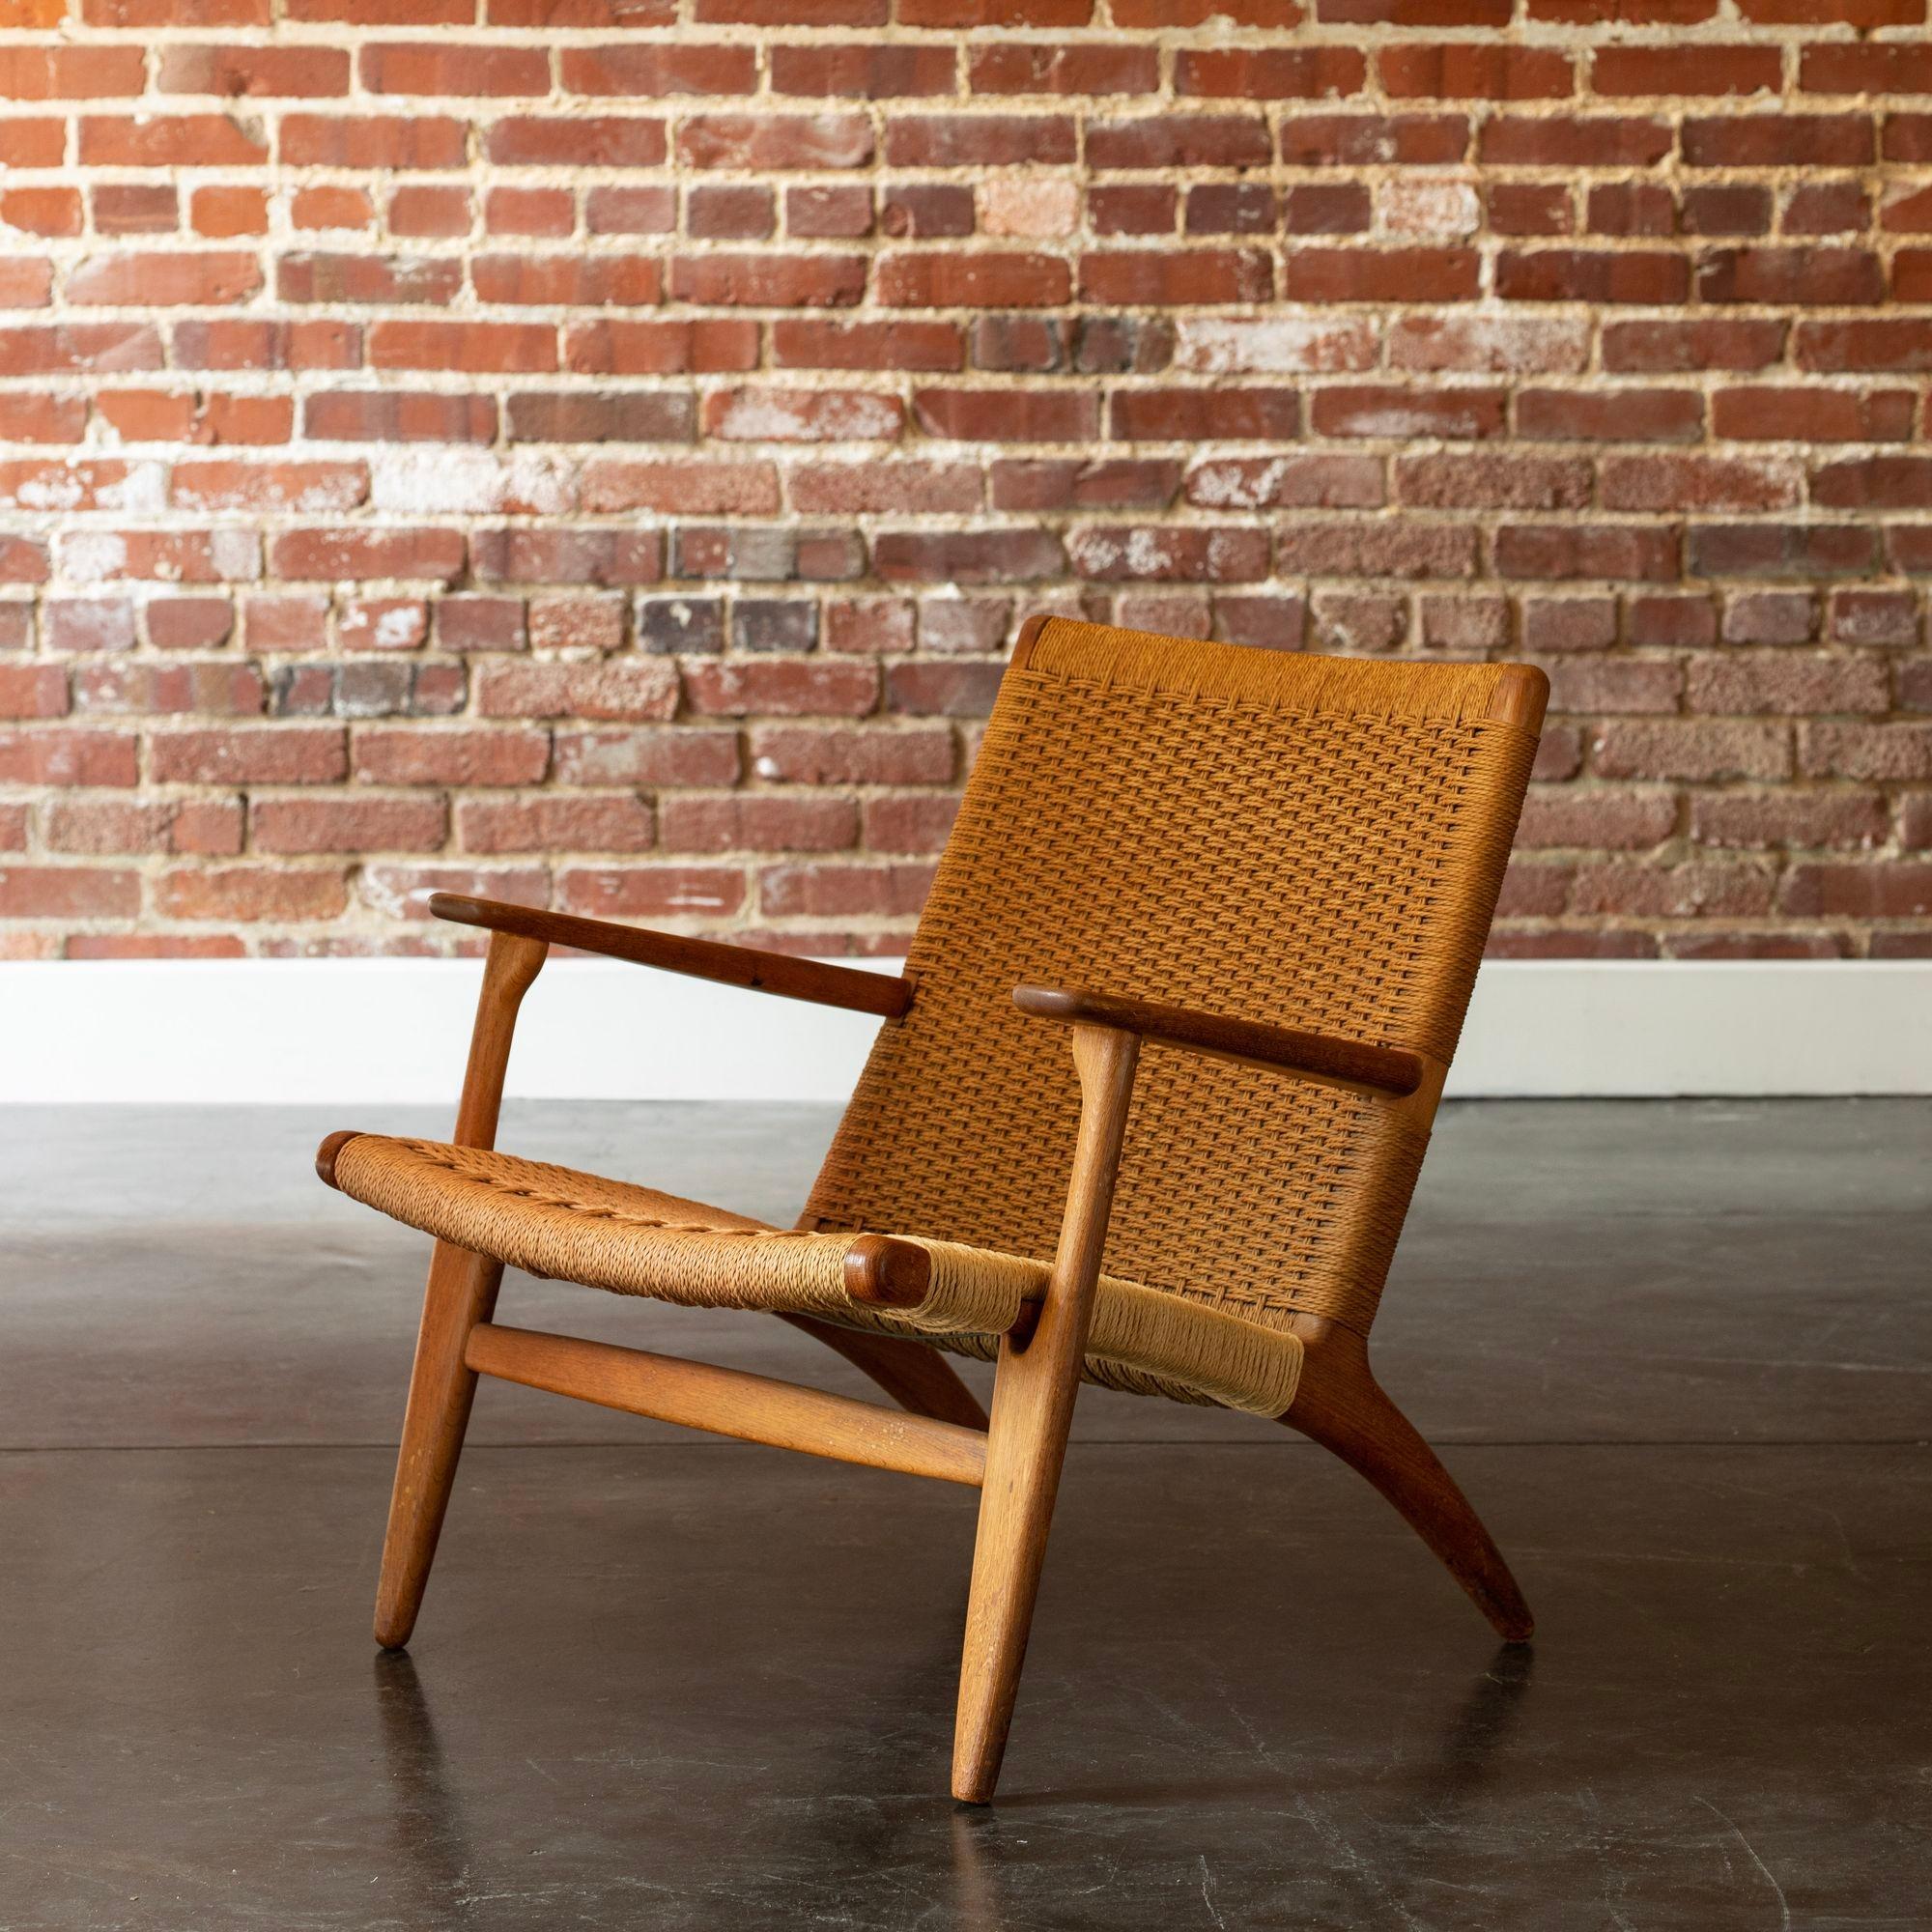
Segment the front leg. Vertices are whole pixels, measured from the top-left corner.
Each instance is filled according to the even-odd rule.
[[[1073,1050],[1084,1094],[1080,1131],[1056,1259],[1036,1326],[1003,1339],[998,1359],[959,1689],[952,1788],[956,1799],[975,1804],[991,1800],[1011,1719],[1064,1456],[1078,1389],[1134,1076],[1138,1044],[1133,1035],[1082,1026],[1075,1030]]]
[[[375,1620],[376,1640],[388,1650],[407,1644],[419,1609],[456,1472],[477,1378],[463,1359],[470,1329],[493,1313],[502,1264],[439,1240],[429,1271],[384,1549]],[[543,964],[549,947],[539,940],[499,932],[491,939],[453,1143],[459,1146],[493,1147],[518,1005]]]

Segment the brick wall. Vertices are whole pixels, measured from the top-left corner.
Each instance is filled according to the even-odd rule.
[[[437,885],[832,951],[900,947],[1016,622],[1042,608],[1290,649],[1530,656],[1554,677],[1554,712],[1497,943],[1512,953],[1920,955],[1932,950],[1932,679],[1923,599],[1932,565],[1932,36],[1916,0],[0,0],[0,949],[18,956],[440,950],[410,895]]]

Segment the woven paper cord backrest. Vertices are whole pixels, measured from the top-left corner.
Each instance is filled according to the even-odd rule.
[[[1129,995],[1451,1057],[1478,963],[1536,745],[1533,731],[1488,716],[1504,667],[1346,660],[1254,650],[1052,620],[1009,670],[908,960],[919,992],[908,1017],[883,1028],[807,1208],[810,1225],[912,1232],[1049,1259],[1055,1246],[1077,1122],[1078,1094],[1065,1029],[1020,1015],[1009,995],[1023,980]],[[1153,1046],[1143,1056],[1105,1262],[1108,1271],[1276,1326],[1304,1310],[1368,1328],[1426,1144],[1426,1130],[1384,1102]]]

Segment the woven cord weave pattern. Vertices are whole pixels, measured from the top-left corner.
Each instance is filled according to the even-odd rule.
[[[1487,716],[1502,668],[1323,659],[1159,639],[1058,620],[1008,674],[907,963],[919,992],[909,1015],[883,1028],[806,1210],[808,1227],[904,1231],[1045,1257],[1056,1242],[1079,1112],[1065,1031],[1023,1017],[1009,1002],[1019,981],[1094,988],[1451,1057],[1478,964],[1535,747],[1534,733]],[[1153,1047],[1143,1056],[1106,1252],[1106,1272],[1278,1329],[1298,1310],[1369,1328],[1427,1140],[1385,1102]]]
[[[685,1304],[811,1314],[849,1325],[912,1336],[983,1358],[1044,1286],[1047,1269],[1036,1260],[922,1239],[932,1263],[930,1291],[920,1308],[891,1315],[852,1303],[842,1282],[850,1236],[784,1231],[686,1199],[572,1170],[495,1152],[403,1137],[356,1135],[336,1151],[333,1175],[342,1191],[421,1231],[532,1272]],[[1099,1287],[1091,1337],[1090,1378],[1195,1403],[1221,1404],[1272,1417],[1290,1406],[1300,1366],[1301,1343],[1129,1283],[1105,1278]]]

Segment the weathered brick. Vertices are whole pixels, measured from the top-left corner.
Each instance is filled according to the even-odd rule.
[[[1263,647],[1541,659],[1555,701],[1496,946],[1519,956],[1833,956],[1932,949],[1901,853],[1932,850],[1924,586],[1932,572],[1932,83],[1918,0],[19,0],[0,67],[0,221],[19,243],[0,275],[0,784],[46,799],[0,804],[0,848],[134,882],[89,911],[22,913],[0,950],[43,957],[439,951],[410,895],[439,879],[712,925],[797,952],[899,949],[946,826],[1018,623],[1038,609]],[[645,865],[662,817],[668,849],[728,865]]]

